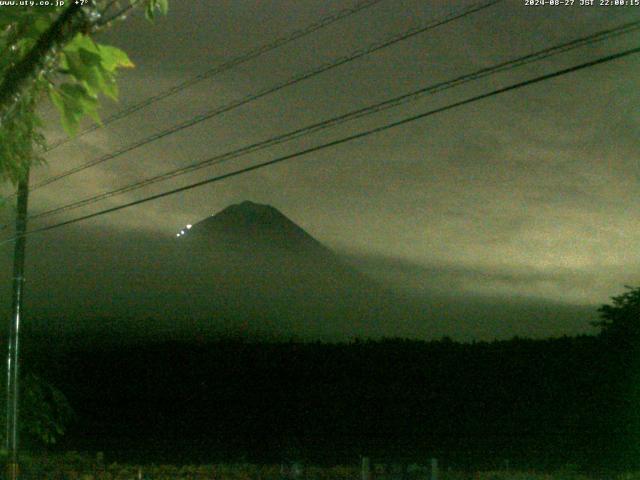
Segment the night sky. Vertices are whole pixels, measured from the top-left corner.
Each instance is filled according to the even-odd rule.
[[[417,329],[414,337],[431,338],[446,334],[461,339],[530,335],[536,337],[594,332],[587,314],[629,285],[640,283],[640,232],[637,215],[640,203],[638,87],[639,59],[636,55],[491,98],[318,153],[30,238],[26,310],[92,310],[92,300],[77,292],[78,276],[67,275],[81,264],[97,274],[82,279],[94,283],[106,298],[123,288],[118,279],[144,264],[141,254],[182,228],[243,200],[272,205],[322,243],[377,280],[418,297],[441,298],[438,327]],[[412,38],[33,192],[29,212],[35,213],[317,122],[403,93],[639,18],[639,7],[527,7],[522,0],[509,0]],[[37,181],[93,159],[201,113],[267,87],[472,2],[387,0],[179,93],[46,154],[47,166],[35,169],[31,178]],[[151,25],[137,14],[99,39],[128,51],[137,68],[121,72],[120,104],[105,102],[103,116],[153,95],[247,51],[355,3],[350,1],[174,1],[168,16]],[[487,78],[215,167],[209,168],[30,225],[35,227],[89,213],[318,144],[637,45],[637,32]],[[52,106],[43,107],[47,135],[53,142],[63,136]],[[3,263],[10,261],[11,249],[5,244],[0,251]],[[8,266],[3,277],[5,305],[10,277]],[[41,270],[57,266],[44,278]]]

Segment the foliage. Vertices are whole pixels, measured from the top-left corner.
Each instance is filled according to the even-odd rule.
[[[94,121],[99,122],[98,110],[99,104],[98,97],[101,93],[112,99],[117,101],[118,93],[116,80],[117,70],[134,66],[126,53],[115,47],[97,44],[88,35],[78,34],[61,52],[58,72],[64,80],[60,84],[52,81],[47,83],[47,90],[52,103],[60,110],[62,124],[70,136],[74,134],[81,119],[86,115],[90,116]]]
[[[66,478],[87,479],[85,480],[101,479],[120,480],[138,478],[152,480],[208,480],[212,479],[227,480],[294,480],[290,475],[282,472],[280,465],[230,464],[195,465],[142,465],[111,463],[107,465],[100,464],[92,457],[72,452],[62,455],[52,455],[45,457],[29,457],[23,458],[22,466],[27,477],[42,480]],[[316,480],[356,480],[360,478],[360,472],[357,466],[313,467],[304,467],[304,478]]]
[[[640,339],[640,287],[636,287],[626,286],[628,291],[618,296],[612,297],[612,305],[604,305],[598,309],[602,320],[593,324],[601,328],[601,335],[606,337],[624,339],[632,342]]]
[[[7,179],[16,184],[25,176],[30,165],[42,162],[42,158],[34,153],[34,145],[42,147],[44,143],[44,138],[40,131],[41,123],[34,111],[35,103],[35,97],[25,95],[17,105],[13,115],[13,121],[6,124],[4,128],[0,128],[0,180]]]
[[[166,15],[168,11],[169,6],[168,4],[168,0],[150,0],[147,5],[145,9],[145,15],[149,20],[153,20],[155,16],[155,11],[158,10],[161,14]]]
[[[89,115],[96,123],[100,121],[98,111],[101,94],[115,101],[118,97],[117,74],[119,69],[133,67],[133,63],[125,52],[115,47],[96,43],[91,36],[121,18],[132,8],[142,6],[148,19],[153,19],[156,11],[167,13],[169,0],[146,0],[108,1],[89,1],[82,13],[88,20],[83,23],[70,23],[61,27],[72,29],[71,34],[60,36],[63,40],[58,43],[52,42],[43,58],[33,64],[31,70],[25,64],[41,41],[55,28],[60,28],[58,22],[64,14],[58,6],[3,7],[0,12],[0,81],[6,80],[20,68],[28,70],[32,75],[27,89],[12,94],[12,104],[0,126],[0,182],[8,180],[15,184],[23,177],[33,163],[43,160],[34,155],[34,147],[44,146],[44,138],[40,132],[42,124],[36,113],[36,107],[45,93],[60,112],[61,123],[68,134],[73,135],[84,117]]]
[[[74,413],[68,401],[62,392],[54,386],[35,374],[24,375],[20,384],[20,435],[32,443],[48,445],[55,444],[60,437],[64,435],[67,426],[74,417]],[[1,433],[4,433],[6,419],[4,415],[6,404],[6,398],[2,395],[0,422]]]
[[[100,465],[91,457],[70,452],[62,456],[50,456],[46,458],[30,457],[23,459],[23,468],[28,477],[43,480],[65,478],[72,478],[90,480],[99,479],[120,480],[136,478],[144,478],[148,480],[208,480],[212,479],[225,480],[274,480],[293,479],[287,473],[282,471],[282,465],[230,464],[190,465],[144,465],[111,463],[107,465]],[[522,470],[518,471],[495,470],[472,472],[447,468],[439,474],[443,480],[544,480],[592,480],[602,475],[585,475],[577,473],[571,466],[566,470],[549,473]],[[348,466],[304,466],[301,478],[313,480],[357,480],[362,477],[356,457]],[[607,477],[616,480],[638,480],[638,473],[628,473]],[[396,475],[388,473],[372,475],[376,480],[390,480],[401,477],[401,472]],[[424,465],[422,478],[429,478],[429,467]]]

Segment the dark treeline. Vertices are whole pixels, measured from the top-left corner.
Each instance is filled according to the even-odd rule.
[[[541,340],[518,339],[464,344],[446,339],[426,342],[395,339],[334,344],[221,339],[198,343],[172,342],[86,349],[78,348],[52,354],[43,347],[25,354],[28,367],[46,376],[67,395],[78,416],[59,448],[106,452],[113,459],[147,462],[279,461],[296,460],[318,463],[356,462],[359,454],[371,456],[375,461],[426,462],[429,457],[437,456],[445,467],[470,469],[499,467],[508,459],[513,468],[553,469],[572,463],[590,471],[640,467],[637,348],[623,337],[583,336]]]

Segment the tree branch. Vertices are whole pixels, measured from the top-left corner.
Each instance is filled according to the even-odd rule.
[[[33,83],[38,74],[44,70],[54,54],[74,37],[78,32],[90,29],[91,21],[84,11],[87,7],[72,3],[51,25],[47,31],[40,37],[32,49],[12,68],[8,71],[0,86],[0,128],[3,125],[19,101],[24,90]],[[89,1],[89,8],[93,8],[93,2]]]
[[[141,0],[131,0],[129,4],[107,18],[102,18],[97,24],[97,28],[102,28],[109,25],[113,22],[122,19],[126,18],[127,14],[141,3]],[[106,8],[104,12],[106,12]]]

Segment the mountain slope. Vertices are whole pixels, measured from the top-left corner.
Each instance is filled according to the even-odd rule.
[[[379,331],[383,312],[391,300],[383,290],[372,281],[343,262],[340,258],[273,207],[246,202],[229,207],[202,221],[186,227],[176,238],[176,248],[174,276],[181,284],[182,302],[191,317],[208,317],[211,325],[218,325],[226,329],[243,329],[250,333],[260,333],[325,339],[376,335]]]
[[[297,251],[304,254],[319,253],[317,254],[330,252],[310,235],[280,212],[271,206],[258,204],[248,201],[238,204],[234,204],[215,214],[183,230],[184,234],[180,235],[181,240],[192,245],[205,244],[215,248],[216,244],[236,251],[240,249],[265,248],[288,251]]]

